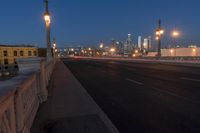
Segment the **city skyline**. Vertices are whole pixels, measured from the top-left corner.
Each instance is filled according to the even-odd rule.
[[[162,20],[162,27],[166,30],[163,40],[163,45],[169,44],[172,40],[170,34],[172,30],[176,29],[180,31],[181,35],[178,40],[185,45],[191,43],[200,44],[200,38],[198,37],[199,31],[198,24],[200,20],[197,16],[198,14],[198,6],[199,2],[195,0],[188,2],[187,0],[181,1],[177,1],[179,5],[175,4],[172,0],[165,1],[159,0],[153,0],[150,5],[147,0],[133,1],[128,0],[124,1],[116,1],[112,0],[108,1],[95,1],[88,0],[83,2],[79,0],[73,1],[72,0],[66,1],[62,0],[58,1],[54,1],[50,0],[50,12],[52,16],[52,37],[55,37],[59,46],[63,47],[67,44],[91,44],[96,45],[102,40],[106,43],[110,42],[111,38],[122,41],[126,39],[128,32],[132,34],[134,43],[137,43],[138,36],[146,37],[151,35],[153,39],[156,27],[157,29],[157,22],[160,17]],[[21,0],[16,2],[3,1],[1,5],[1,13],[2,19],[0,27],[1,31],[0,36],[1,39],[0,44],[20,44],[22,43],[37,44],[41,47],[46,47],[44,38],[45,34],[43,18],[42,17],[44,10],[44,4],[42,0],[33,2]],[[11,7],[14,10],[10,10]]]

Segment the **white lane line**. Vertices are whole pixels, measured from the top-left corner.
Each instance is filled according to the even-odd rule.
[[[135,84],[141,85],[145,85],[143,83],[130,79],[127,78],[126,80]]]
[[[153,89],[162,93],[164,93],[178,98],[183,99],[187,101],[189,101],[193,103],[198,103],[199,105],[200,101],[190,99],[190,98],[184,96],[178,95],[174,93],[169,91],[163,90],[153,87],[152,89]]]
[[[200,80],[199,79],[195,79],[184,77],[183,77],[180,79],[187,80],[196,82],[200,82]]]

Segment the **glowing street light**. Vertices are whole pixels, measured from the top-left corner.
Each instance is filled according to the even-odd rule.
[[[113,47],[112,49],[111,47],[110,52],[115,52],[116,51]]]
[[[53,55],[55,59],[56,55],[56,51],[57,52],[56,46],[56,44],[57,46],[56,41],[54,37],[53,44]]]
[[[157,36],[154,38],[157,40],[159,40],[159,37]]]
[[[170,50],[171,56],[172,56],[174,52],[174,49],[172,49]]]
[[[103,49],[104,46],[103,41],[101,41],[99,47],[101,49]]]
[[[49,62],[51,58],[52,54],[51,53],[51,43],[50,39],[51,41],[50,36],[50,29],[51,19],[48,8],[48,0],[43,1],[45,2],[45,8],[44,19],[46,27],[47,37],[46,35],[47,48],[46,57],[46,61]]]
[[[192,51],[194,56],[197,56],[197,52],[196,48],[193,48]]]
[[[173,31],[172,33],[172,37],[176,38],[179,37],[180,33],[177,31]]]
[[[172,31],[171,35],[174,39],[174,42],[175,54],[176,57],[176,46],[177,48],[176,44],[177,46],[176,42],[177,44],[176,39],[180,36],[180,32],[176,30]]]
[[[161,38],[163,35],[165,31],[161,28],[161,21],[159,18],[158,24],[158,28],[157,28],[155,33],[156,35],[156,39],[158,42],[158,50],[157,57],[160,58],[161,56]]]
[[[50,25],[51,21],[51,18],[48,12],[47,11],[44,15],[44,18],[46,25]]]
[[[103,44],[100,44],[99,48],[100,47],[102,49],[104,47]]]
[[[53,49],[55,49],[57,45],[56,42],[55,37],[53,40]]]

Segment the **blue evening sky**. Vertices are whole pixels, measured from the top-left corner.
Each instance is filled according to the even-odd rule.
[[[113,38],[122,41],[126,39],[128,33],[132,33],[134,42],[137,43],[137,37],[140,35],[145,37],[150,35],[154,37],[154,31],[157,26],[157,22],[158,18],[161,18],[163,27],[166,31],[163,42],[165,45],[171,41],[170,33],[172,29],[176,28],[182,33],[178,41],[184,44],[192,43],[196,44],[200,44],[200,1],[198,0],[49,0],[51,15],[52,13],[52,37],[56,38],[59,46],[65,46],[73,44],[97,45],[100,40],[108,43]],[[44,12],[44,5],[43,0],[1,0],[0,9],[0,44],[37,44],[41,47],[45,47],[45,32],[43,18],[42,16]]]

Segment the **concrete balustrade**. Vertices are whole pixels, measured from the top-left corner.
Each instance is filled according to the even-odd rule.
[[[45,60],[40,58],[41,59],[34,59],[34,63],[30,60],[26,62],[27,61],[23,60],[21,65],[19,60],[19,68],[21,67],[20,71],[18,76],[11,79],[7,81],[0,81],[0,133],[29,133],[33,122],[40,104],[41,103],[47,100],[48,94],[47,86],[48,86],[55,63],[55,60],[50,61],[52,62],[46,63]]]

